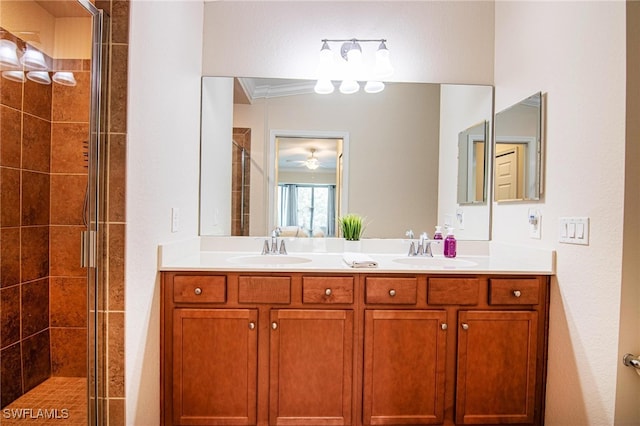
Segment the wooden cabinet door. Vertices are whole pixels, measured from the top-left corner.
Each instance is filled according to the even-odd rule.
[[[459,315],[456,408],[456,424],[465,424],[533,423],[534,419],[535,393],[536,387],[537,334],[537,311],[462,311]]]
[[[272,310],[271,316],[270,365],[270,425],[349,425],[352,421],[353,364],[353,310]]]
[[[256,424],[257,356],[257,311],[249,309],[174,309],[173,325],[173,422],[177,425],[249,425]]]
[[[446,311],[389,310],[365,310],[364,363],[364,425],[438,424],[443,422],[444,414],[445,384]]]

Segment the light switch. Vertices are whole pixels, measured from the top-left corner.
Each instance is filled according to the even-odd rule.
[[[559,220],[559,242],[563,243],[583,245],[589,245],[589,217],[561,217]]]

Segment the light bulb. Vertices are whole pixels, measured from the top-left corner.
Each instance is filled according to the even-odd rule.
[[[333,83],[328,79],[319,79],[316,84],[314,88],[314,91],[319,94],[329,94],[333,93],[334,89],[335,89]]]
[[[16,45],[13,41],[5,39],[1,39],[0,42],[0,65],[4,67],[16,69],[21,67],[20,63],[17,56],[16,49],[17,49]]]
[[[389,52],[384,41],[382,41],[376,53],[376,62],[374,72],[376,78],[381,79],[388,77],[392,75],[394,71],[393,67],[391,65],[389,57]]]
[[[74,86],[76,85],[76,81],[73,73],[72,72],[68,72],[58,71],[52,76],[52,80],[57,83],[62,85],[69,86]]]
[[[47,65],[43,53],[39,51],[28,45],[25,52],[20,61],[28,70],[39,71],[43,71],[47,70]]]
[[[378,93],[384,90],[385,86],[383,82],[377,81],[367,81],[367,82],[364,89],[366,93],[371,93],[369,94]]]
[[[2,77],[14,82],[23,83],[27,80],[26,79],[24,72],[15,70],[11,71],[3,71],[2,73]]]
[[[51,84],[51,80],[49,76],[49,73],[45,71],[31,71],[27,73],[27,79],[37,83],[47,85]]]
[[[344,94],[352,94],[358,92],[360,88],[359,84],[354,80],[343,80],[339,88],[340,92]]]

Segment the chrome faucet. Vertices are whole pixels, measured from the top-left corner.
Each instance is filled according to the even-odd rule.
[[[431,239],[430,241],[428,235],[425,231],[420,235],[417,247],[414,241],[411,241],[408,256],[426,256],[433,257],[431,246]],[[406,231],[406,236],[411,239],[415,238],[412,230]]]
[[[287,253],[284,240],[281,240],[279,245],[278,242],[278,237],[281,232],[281,228],[277,227],[272,230],[270,239],[265,239],[263,246],[262,255],[275,254],[286,255]]]

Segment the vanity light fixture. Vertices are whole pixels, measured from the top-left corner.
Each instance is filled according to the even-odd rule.
[[[314,89],[317,94],[331,94],[335,89],[333,81],[341,81],[339,89],[342,94],[351,94],[360,91],[360,81],[365,81],[365,93],[378,93],[385,89],[382,80],[392,75],[393,71],[389,58],[389,51],[386,45],[386,39],[354,39],[323,39],[319,56],[318,79]],[[366,43],[378,43],[378,48],[373,57],[368,61],[361,45]],[[330,48],[330,43],[341,43],[339,55],[335,55]]]
[[[50,77],[46,61],[43,53],[28,44],[25,45],[23,55],[18,60],[18,48],[14,41],[6,39],[0,39],[0,65],[3,69],[1,76],[9,80],[20,83],[24,83],[27,79],[36,83],[46,85],[50,85],[52,81],[65,86],[74,86],[77,84],[73,72],[61,71],[56,72]],[[26,68],[26,73],[22,71]]]

